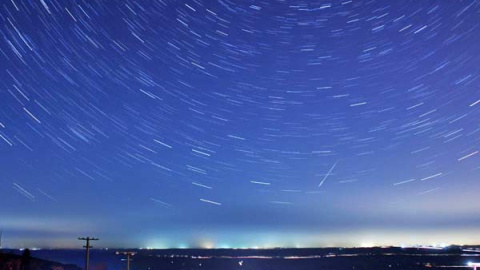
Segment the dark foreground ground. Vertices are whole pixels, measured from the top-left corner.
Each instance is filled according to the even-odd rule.
[[[443,249],[409,248],[363,248],[341,249],[337,248],[321,249],[282,249],[260,250],[234,250],[230,249],[212,250],[179,249],[173,250],[133,250],[137,252],[131,263],[131,270],[188,270],[193,269],[216,270],[324,270],[363,270],[400,269],[404,270],[433,269],[453,270],[458,269],[473,269],[467,266],[468,262],[480,262],[480,252],[470,248],[455,247]],[[115,250],[91,250],[91,270],[121,270],[127,266],[121,255],[115,255]],[[84,254],[82,250],[38,250],[32,252],[32,256],[64,263],[71,263],[83,266],[83,258]]]
[[[13,252],[5,252],[7,253],[0,252],[0,270],[62,270],[81,270],[80,268],[74,265],[68,264],[63,264],[56,262],[49,261],[35,258],[28,256],[22,255],[24,256],[13,254]]]

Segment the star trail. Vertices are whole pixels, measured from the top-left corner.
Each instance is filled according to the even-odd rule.
[[[475,242],[471,234],[479,232],[480,115],[480,5],[477,1],[349,0],[344,1],[158,0],[134,1],[1,0],[0,13],[0,224],[10,247],[36,246],[76,247],[76,236],[90,233],[100,237],[99,246],[170,247],[217,247],[362,245],[365,241],[377,244],[426,243],[449,241],[457,244]]]

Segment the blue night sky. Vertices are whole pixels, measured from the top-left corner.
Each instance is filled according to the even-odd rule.
[[[1,0],[0,13],[0,225],[4,232],[4,245],[12,247],[82,247],[76,238],[87,234],[101,238],[96,246],[147,247],[197,247],[348,246],[390,244],[478,243],[480,220],[480,154],[480,4],[476,1],[346,0],[342,1],[152,0],[139,1],[127,0]]]

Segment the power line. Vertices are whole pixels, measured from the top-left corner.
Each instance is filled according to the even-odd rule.
[[[117,251],[116,254],[119,255],[119,254],[126,255],[127,257],[127,266],[126,270],[130,270],[130,265],[131,257],[136,254],[136,252],[128,251]]]
[[[90,246],[90,241],[95,241],[99,240],[98,238],[90,237],[79,237],[78,240],[86,241],[86,245],[82,247],[86,249],[85,260],[85,270],[88,270],[89,268],[89,249],[93,247],[94,246]]]

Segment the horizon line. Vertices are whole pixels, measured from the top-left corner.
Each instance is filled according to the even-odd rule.
[[[91,250],[109,250],[113,249],[124,250],[262,250],[285,249],[357,249],[380,248],[415,248],[438,249],[445,249],[451,247],[480,247],[480,243],[476,244],[464,244],[428,245],[421,244],[411,245],[384,245],[362,246],[333,246],[299,247],[289,247],[287,246],[283,247],[279,246],[275,247],[210,247],[212,248],[204,247],[165,247],[167,248],[155,247],[105,247],[91,248]],[[0,251],[5,250],[23,250],[28,249],[33,251],[38,250],[84,250],[84,248],[76,247],[4,247],[0,247]]]

